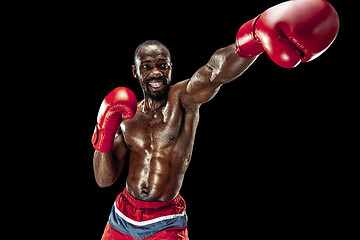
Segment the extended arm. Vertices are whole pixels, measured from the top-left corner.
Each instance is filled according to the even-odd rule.
[[[204,103],[212,99],[218,91],[220,87],[224,84],[232,81],[241,75],[254,61],[256,57],[249,59],[242,58],[236,55],[234,43],[230,46],[217,50],[206,64],[197,71],[187,82],[183,93],[180,97],[182,103],[185,108]]]
[[[217,92],[222,84],[229,82],[241,75],[254,60],[256,56],[265,50],[269,57],[278,65],[286,68],[290,68],[295,66],[301,62],[306,62],[314,59],[319,56],[329,47],[336,37],[339,29],[339,18],[337,12],[329,3],[324,0],[295,0],[282,3],[270,8],[254,19],[244,24],[239,30],[236,39],[236,51],[234,44],[216,51],[207,64],[201,68],[187,81],[185,89],[180,99],[184,107],[188,107],[194,105],[203,103],[211,99]],[[240,56],[236,56],[235,52]]]

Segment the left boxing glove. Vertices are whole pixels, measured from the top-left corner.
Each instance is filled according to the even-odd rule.
[[[132,118],[135,114],[137,109],[137,102],[135,94],[127,88],[123,87],[118,87],[112,91],[106,96],[101,105],[98,113],[97,120],[97,124],[96,124],[92,139],[92,142],[95,149],[100,152],[110,152],[112,147],[115,135],[123,119],[123,118],[128,119]]]
[[[292,0],[277,5],[267,10],[257,17],[244,24],[239,30],[236,39],[236,52],[240,57],[249,58],[256,56],[265,50],[269,57],[277,64],[285,68],[293,68],[301,62],[306,62],[314,59],[323,53],[329,47],[336,37],[339,29],[339,19],[336,11],[326,0]]]

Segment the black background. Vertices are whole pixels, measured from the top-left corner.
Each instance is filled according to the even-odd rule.
[[[348,60],[342,53],[346,45],[344,27],[347,22],[344,10],[338,0],[329,1],[338,11],[341,24],[339,35],[330,48],[318,58],[293,69],[284,69],[274,63],[264,54],[238,79],[224,86],[213,100],[203,105],[200,110],[200,119],[191,163],[186,174],[181,193],[187,204],[190,239],[204,239],[220,235],[224,238],[241,238],[247,236],[307,236],[313,229],[318,237],[325,232],[333,234],[339,230],[335,225],[344,209],[337,203],[347,196],[345,187],[353,176],[346,174],[349,158],[346,153],[355,145],[344,135],[351,131],[350,123],[354,116],[349,106],[355,100],[352,94],[353,76],[346,74]],[[97,186],[93,174],[92,163],[93,149],[90,141],[96,121],[97,112],[103,98],[115,87],[124,86],[133,90],[139,101],[142,97],[141,89],[131,72],[134,50],[142,42],[148,39],[155,39],[165,44],[171,52],[173,64],[173,83],[189,78],[199,68],[207,62],[213,52],[234,42],[237,31],[242,24],[280,1],[264,1],[178,2],[151,2],[123,3],[116,5],[93,3],[70,5],[48,6],[39,14],[33,14],[31,22],[23,22],[23,34],[28,40],[22,47],[25,53],[23,61],[31,65],[26,69],[32,78],[23,87],[34,86],[37,90],[32,97],[38,107],[33,107],[28,126],[32,125],[31,136],[26,142],[34,145],[31,156],[39,157],[40,161],[31,161],[30,165],[41,170],[28,177],[25,186],[34,190],[36,198],[35,212],[45,211],[46,218],[41,222],[55,232],[72,238],[85,239],[100,239],[116,196],[125,186],[126,171],[112,187],[102,189]],[[41,142],[33,141],[34,136],[44,138]]]

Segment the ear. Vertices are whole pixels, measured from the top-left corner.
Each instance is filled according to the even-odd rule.
[[[134,78],[138,79],[139,78],[137,72],[135,65],[132,65],[132,71]]]
[[[169,71],[170,75],[172,75],[173,65],[172,61],[170,64],[170,70]]]

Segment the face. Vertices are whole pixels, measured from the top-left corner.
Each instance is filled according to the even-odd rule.
[[[138,79],[141,86],[145,95],[154,100],[159,101],[166,99],[170,86],[172,69],[172,65],[169,52],[164,46],[155,44],[157,45],[144,45],[139,49],[138,53],[135,58],[135,63],[132,67],[134,77]]]

